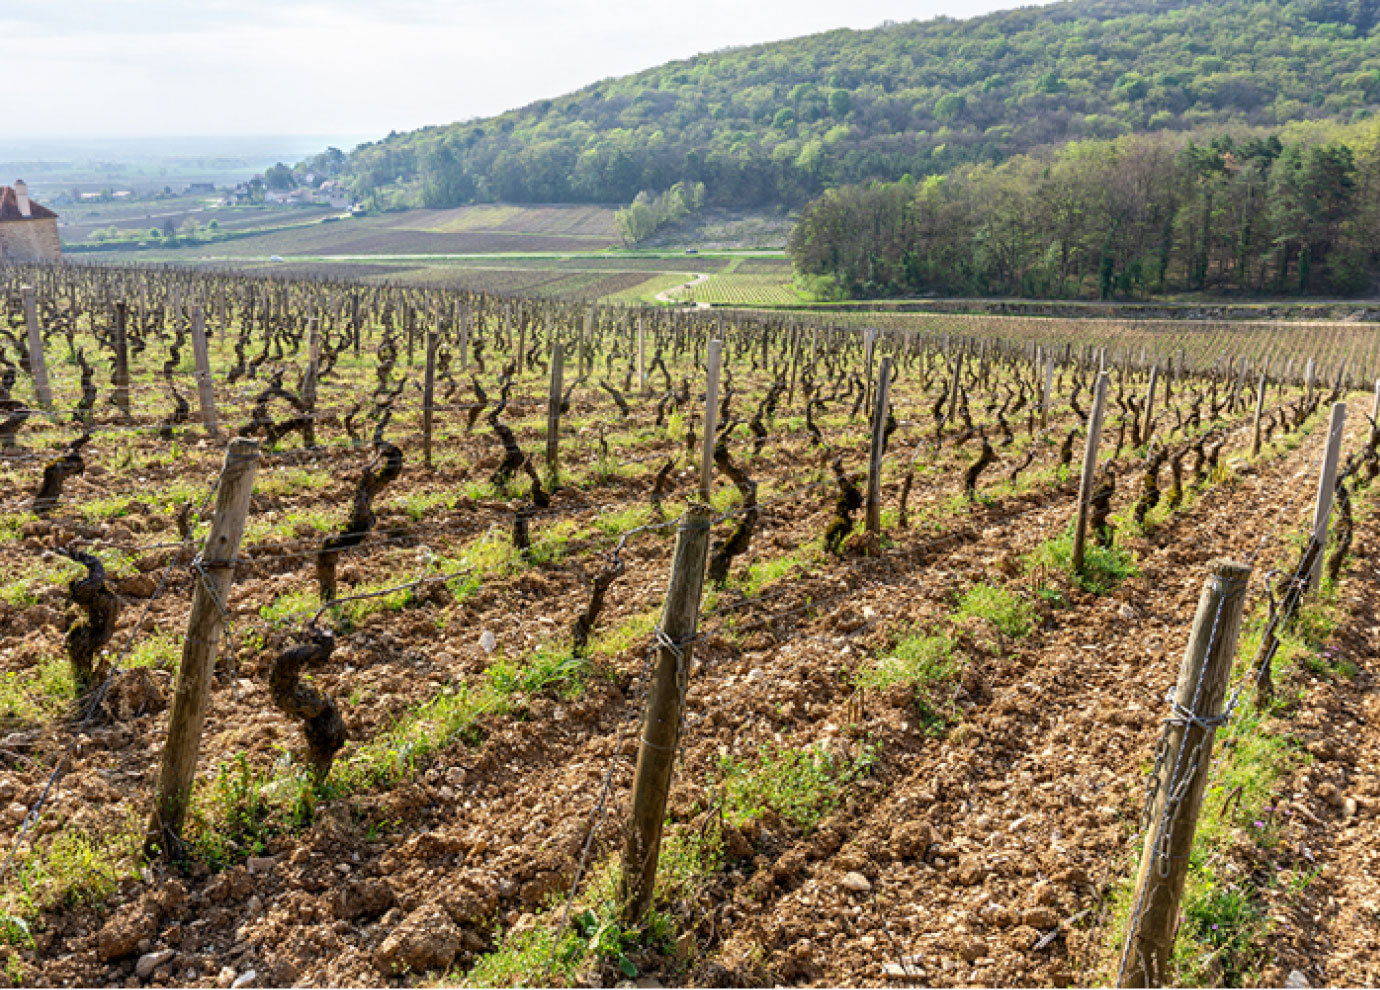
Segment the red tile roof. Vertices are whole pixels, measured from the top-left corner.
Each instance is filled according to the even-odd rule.
[[[30,199],[30,213],[27,217],[22,214],[19,209],[17,196],[12,186],[0,186],[0,221],[9,221],[33,219],[48,219],[58,217],[55,212]]]

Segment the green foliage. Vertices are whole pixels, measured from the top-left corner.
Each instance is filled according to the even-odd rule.
[[[212,864],[227,865],[264,852],[269,839],[275,835],[293,831],[310,822],[314,813],[316,797],[310,775],[300,770],[276,776],[252,767],[244,753],[239,753],[231,761],[220,764],[210,787],[198,790],[192,811],[191,844],[201,857]]]
[[[1068,574],[1081,588],[1101,595],[1111,591],[1127,578],[1137,573],[1133,553],[1116,546],[1108,548],[1099,547],[1090,539],[1085,545],[1084,568],[1080,574],[1072,574],[1073,531],[1071,525],[1065,532],[1040,544],[1026,558],[1027,569],[1031,571],[1050,571]]]
[[[1229,125],[1278,126],[1294,119],[1346,120],[1374,109],[1380,36],[1369,29],[1373,6],[1250,0],[1146,5],[1075,0],[1054,8],[1009,10],[974,18],[888,24],[869,31],[834,31],[768,44],[721,50],[598,83],[494,117],[405,132],[359,147],[335,165],[356,196],[382,204],[439,207],[474,202],[632,202],[635,196],[703,182],[712,205],[797,205],[832,185],[941,173],[963,163],[999,161],[1036,147],[1152,129],[1176,132]],[[1098,184],[1086,191],[1096,197],[1119,186]],[[1332,7],[1361,13],[1335,18]]]
[[[755,757],[747,761],[725,756],[720,762],[724,815],[737,825],[759,817],[768,810],[774,811],[804,833],[809,833],[821,819],[841,805],[851,784],[869,775],[877,759],[874,747],[864,746],[850,759],[821,744],[796,749],[769,744],[761,747]]]
[[[701,181],[688,186],[684,183],[679,182],[657,196],[644,190],[638,193],[628,208],[617,212],[615,219],[624,244],[629,246],[645,239],[662,227],[675,222],[698,210],[703,204],[705,196],[705,186]]]
[[[961,659],[955,656],[955,643],[948,635],[917,631],[903,636],[873,664],[860,671],[856,678],[858,687],[883,690],[899,683],[910,685],[913,689],[920,719],[929,732],[940,731],[947,723],[946,709],[950,706],[945,692],[961,669]]]
[[[1220,134],[1199,145],[1191,136],[1159,134],[1078,141],[997,164],[963,165],[938,180],[843,187],[831,190],[811,204],[790,236],[791,254],[802,277],[822,279],[849,296],[930,294],[1055,296],[1105,299],[1199,290],[1253,293],[1344,294],[1365,291],[1375,270],[1371,246],[1380,234],[1380,213],[1360,191],[1380,181],[1380,134],[1372,124],[1349,128],[1311,129],[1288,141],[1275,134],[1247,137]],[[1128,73],[1120,92],[1139,91],[1146,79]],[[1135,187],[1132,200],[1106,196],[1104,190]]]
[[[987,621],[1002,634],[1014,638],[1020,638],[1029,634],[1034,627],[1034,614],[1030,603],[1015,592],[1002,586],[981,583],[973,586],[964,595],[959,604],[959,615],[976,617]]]

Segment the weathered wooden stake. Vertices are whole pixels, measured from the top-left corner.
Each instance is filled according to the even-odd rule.
[[[470,347],[470,309],[468,304],[460,304],[459,309],[459,344],[460,358],[459,367],[462,372],[467,370]]]
[[[259,456],[258,441],[235,437],[228,446],[217,490],[215,510],[209,534],[192,572],[198,576],[194,591],[154,802],[145,841],[145,854],[169,857],[179,852],[181,832],[190,801],[218,646],[227,618],[224,609],[232,582],[236,556],[243,535]]]
[[[438,333],[435,329],[427,331],[425,345],[425,373],[424,377],[422,419],[424,467],[428,470],[433,469],[432,449],[434,390],[434,381]]]
[[[1254,416],[1252,451],[1252,458],[1259,455],[1261,444],[1261,427],[1266,394],[1267,381],[1266,374],[1262,372],[1258,381],[1257,400]]]
[[[707,503],[710,498],[714,467],[713,454],[717,424],[719,386],[722,361],[722,341],[718,339],[709,340],[708,349],[706,405],[703,424],[704,429],[699,492],[701,498]]]
[[[1338,462],[1346,418],[1346,403],[1338,401],[1332,405],[1323,463],[1319,478],[1313,523],[1313,535],[1321,550],[1316,554],[1309,576],[1309,592],[1315,594],[1319,587],[1327,542],[1330,516],[1333,500]]]
[[[1084,563],[1088,516],[1097,463],[1097,456],[1108,384],[1108,372],[1102,371],[1098,374],[1093,402],[1088,421],[1088,430],[1081,476],[1071,562],[1074,573],[1081,573]]]
[[[657,660],[648,693],[633,784],[631,813],[625,827],[619,890],[625,920],[636,923],[651,904],[673,763],[681,726],[694,638],[696,633],[704,580],[712,511],[707,504],[691,504],[679,523],[671,570],[661,620]]]
[[[636,320],[636,369],[639,395],[646,395],[645,348],[643,318],[639,315]]]
[[[191,329],[196,381],[203,425],[209,435],[213,437],[218,437],[218,421],[214,397],[214,381],[210,367],[205,330],[204,314],[201,305],[193,305],[191,312]]]
[[[1048,429],[1049,415],[1051,406],[1054,383],[1054,360],[1052,354],[1046,353],[1045,358],[1045,371],[1041,410],[1041,430]]]
[[[115,304],[114,348],[114,400],[124,419],[130,419],[130,385],[126,328],[128,309],[126,302],[120,301]]]
[[[886,355],[881,362],[876,388],[876,398],[873,418],[866,501],[865,528],[868,533],[881,533],[881,471],[888,404],[889,384],[893,359]]]
[[[51,410],[52,400],[44,353],[42,335],[37,315],[35,293],[34,287],[25,285],[21,287],[22,302],[27,330],[30,369],[39,406],[45,410]]]
[[[560,409],[562,397],[564,349],[560,342],[555,342],[552,347],[546,442],[546,462],[548,478],[552,487],[557,484],[558,474],[558,454]]]
[[[1201,595],[1174,696],[1174,714],[1167,723],[1163,740],[1164,756],[1146,818],[1148,826],[1137,879],[1131,926],[1122,953],[1120,987],[1158,987],[1166,984],[1193,838],[1209,773],[1217,719],[1221,711],[1238,638],[1251,568],[1247,565],[1217,558],[1209,563],[1209,576]]]
[[[1151,368],[1144,410],[1141,444],[1149,444],[1151,437],[1154,405],[1155,401],[1159,375],[1159,365],[1157,361]]]
[[[963,350],[956,350],[954,357],[954,368],[949,400],[948,421],[953,423],[956,419],[960,392],[960,384],[963,361]]]

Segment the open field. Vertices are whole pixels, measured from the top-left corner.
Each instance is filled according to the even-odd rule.
[[[203,225],[214,217],[230,238],[169,248],[152,245],[85,256],[104,264],[124,260],[322,277],[341,277],[555,298],[597,299],[652,303],[660,293],[704,274],[715,276],[690,290],[670,295],[673,300],[721,305],[769,305],[801,302],[793,287],[790,263],[779,252],[688,253],[684,251],[619,250],[613,210],[602,207],[489,204],[446,210],[414,210],[368,217],[340,217],[337,212],[308,208],[274,209],[239,208],[176,213],[177,224],[191,218]],[[111,224],[140,230],[164,222],[132,209],[128,217],[113,220],[114,207],[73,225],[70,241]],[[748,222],[740,217],[715,222],[731,226]]]
[[[1379,803],[1374,566],[1376,437],[1367,424],[1380,340],[1368,325],[1273,327],[898,315],[874,337],[793,314],[600,307],[451,289],[74,267],[4,270],[7,435],[0,463],[0,781],[15,860],[0,894],[0,967],[14,982],[82,984],[284,985],[608,985],[637,976],[693,985],[1090,985],[1114,978],[1141,846],[1146,777],[1211,558],[1253,563],[1230,685],[1241,701],[1218,733],[1169,982],[1196,985],[1278,984],[1295,968],[1316,982],[1375,983],[1380,967],[1371,925]],[[637,724],[657,670],[685,676],[670,788],[650,914],[628,921],[616,891],[637,763],[656,758]],[[140,855],[188,641],[219,647],[188,816],[174,861]],[[1340,497],[1351,526],[1326,549],[1337,568],[1282,630],[1269,696],[1254,689],[1278,576],[1299,569],[1333,398],[1347,402]],[[188,636],[190,602],[229,436],[261,441],[247,521],[217,628]],[[671,648],[658,635],[679,526],[707,515],[711,559],[692,634]],[[89,573],[60,549],[99,559],[117,608],[84,692],[64,633],[78,614],[67,583]],[[1081,571],[1070,564],[1082,458],[1103,360],[1107,412],[1093,449],[1099,517]],[[724,359],[707,511],[696,509],[705,450],[707,341],[721,333]],[[200,425],[187,307],[205,313],[218,437]],[[45,413],[27,370],[21,281],[33,284],[53,396]],[[883,413],[876,528],[864,523],[874,395],[883,358],[895,369]],[[128,411],[116,404],[115,300],[127,301]],[[330,701],[346,733],[325,756],[302,726]],[[427,330],[437,333],[430,468],[422,400]],[[45,468],[84,434],[55,497],[33,504]],[[770,260],[732,259],[709,278],[776,278]],[[559,343],[566,401],[547,401]],[[319,334],[321,360],[310,388],[308,321]],[[318,652],[301,674],[289,661],[304,644]],[[602,268],[558,277],[620,278]]]

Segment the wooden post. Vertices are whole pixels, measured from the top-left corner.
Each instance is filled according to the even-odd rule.
[[[696,633],[708,550],[712,510],[706,505],[692,504],[680,520],[658,638],[661,643],[647,698],[633,784],[631,813],[625,827],[618,897],[624,908],[624,918],[632,923],[640,919],[649,907],[652,897],[674,757],[680,732],[694,637]]]
[[[1174,715],[1168,720],[1163,738],[1164,754],[1149,807],[1147,830],[1118,981],[1120,987],[1157,987],[1166,985],[1168,965],[1179,920],[1179,908],[1203,794],[1212,765],[1215,719],[1220,715],[1237,643],[1251,567],[1217,558],[1209,563],[1209,576],[1202,593],[1176,686]]]
[[[876,329],[869,327],[864,332],[865,364],[864,380],[866,384],[865,399],[872,398],[873,370],[877,333]]]
[[[21,286],[22,302],[27,331],[30,370],[34,383],[35,392],[39,406],[45,410],[51,410],[52,400],[43,347],[43,341],[36,310],[35,290],[33,286]]]
[[[865,528],[868,533],[880,533],[881,471],[888,405],[889,385],[893,358],[884,355],[881,362],[876,388],[876,398],[873,418],[866,501]]]
[[[1157,361],[1151,368],[1143,416],[1143,425],[1141,443],[1146,445],[1151,441],[1153,413],[1159,374],[1159,366]]]
[[[1309,591],[1314,594],[1319,586],[1325,554],[1339,457],[1346,416],[1346,403],[1338,401],[1332,406],[1322,468],[1320,472],[1313,524],[1313,536],[1320,549],[1315,556],[1309,576]]]
[[[953,379],[951,383],[948,414],[947,418],[949,422],[955,421],[957,416],[957,409],[960,392],[960,383],[963,360],[963,350],[956,350],[954,358],[954,366]]]
[[[526,349],[527,319],[524,314],[520,323],[519,328],[516,361],[516,367],[514,373],[514,381],[519,380],[522,376],[524,368]]]
[[[1257,400],[1254,416],[1252,451],[1252,458],[1259,455],[1261,444],[1261,428],[1266,392],[1266,375],[1262,372],[1259,378]]]
[[[703,425],[704,429],[699,492],[701,499],[707,503],[710,499],[714,466],[713,455],[717,425],[719,385],[722,361],[722,341],[718,339],[708,341],[708,350],[706,406]]]
[[[218,436],[218,421],[214,398],[213,376],[210,368],[205,329],[204,314],[201,305],[193,305],[191,312],[191,329],[196,381],[203,424],[208,434],[213,437]]]
[[[461,304],[459,311],[459,333],[460,371],[466,371],[468,362],[470,335],[470,313],[468,304]],[[434,362],[434,357],[427,360]]]
[[[1081,572],[1084,561],[1089,504],[1095,477],[1098,450],[1108,384],[1108,373],[1102,370],[1098,375],[1092,407],[1089,414],[1088,430],[1079,491],[1076,521],[1071,559],[1072,570],[1076,573]]]
[[[438,335],[435,329],[428,331],[426,336],[425,371],[423,394],[422,425],[424,466],[428,471],[433,468],[432,451],[434,380]]]
[[[1051,406],[1054,383],[1054,360],[1052,355],[1047,353],[1045,357],[1045,366],[1044,387],[1041,410],[1041,430],[1048,429],[1049,415]]]
[[[550,385],[548,405],[548,417],[546,441],[546,463],[549,482],[552,488],[556,487],[558,476],[558,452],[560,409],[562,397],[564,349],[560,342],[555,342],[552,347],[550,371]]]
[[[193,569],[196,579],[155,798],[145,841],[146,854],[160,853],[166,857],[176,854],[191,795],[217,651],[226,620],[223,610],[232,581],[236,555],[243,535],[259,456],[258,441],[235,437],[228,446],[217,492],[215,511],[208,537]]]
[[[643,318],[639,315],[636,320],[636,369],[639,395],[646,395],[645,348]],[[1380,382],[1376,385],[1380,389]]]
[[[115,304],[114,348],[114,400],[124,419],[130,419],[130,388],[126,326],[128,308],[126,302],[120,301]]]

